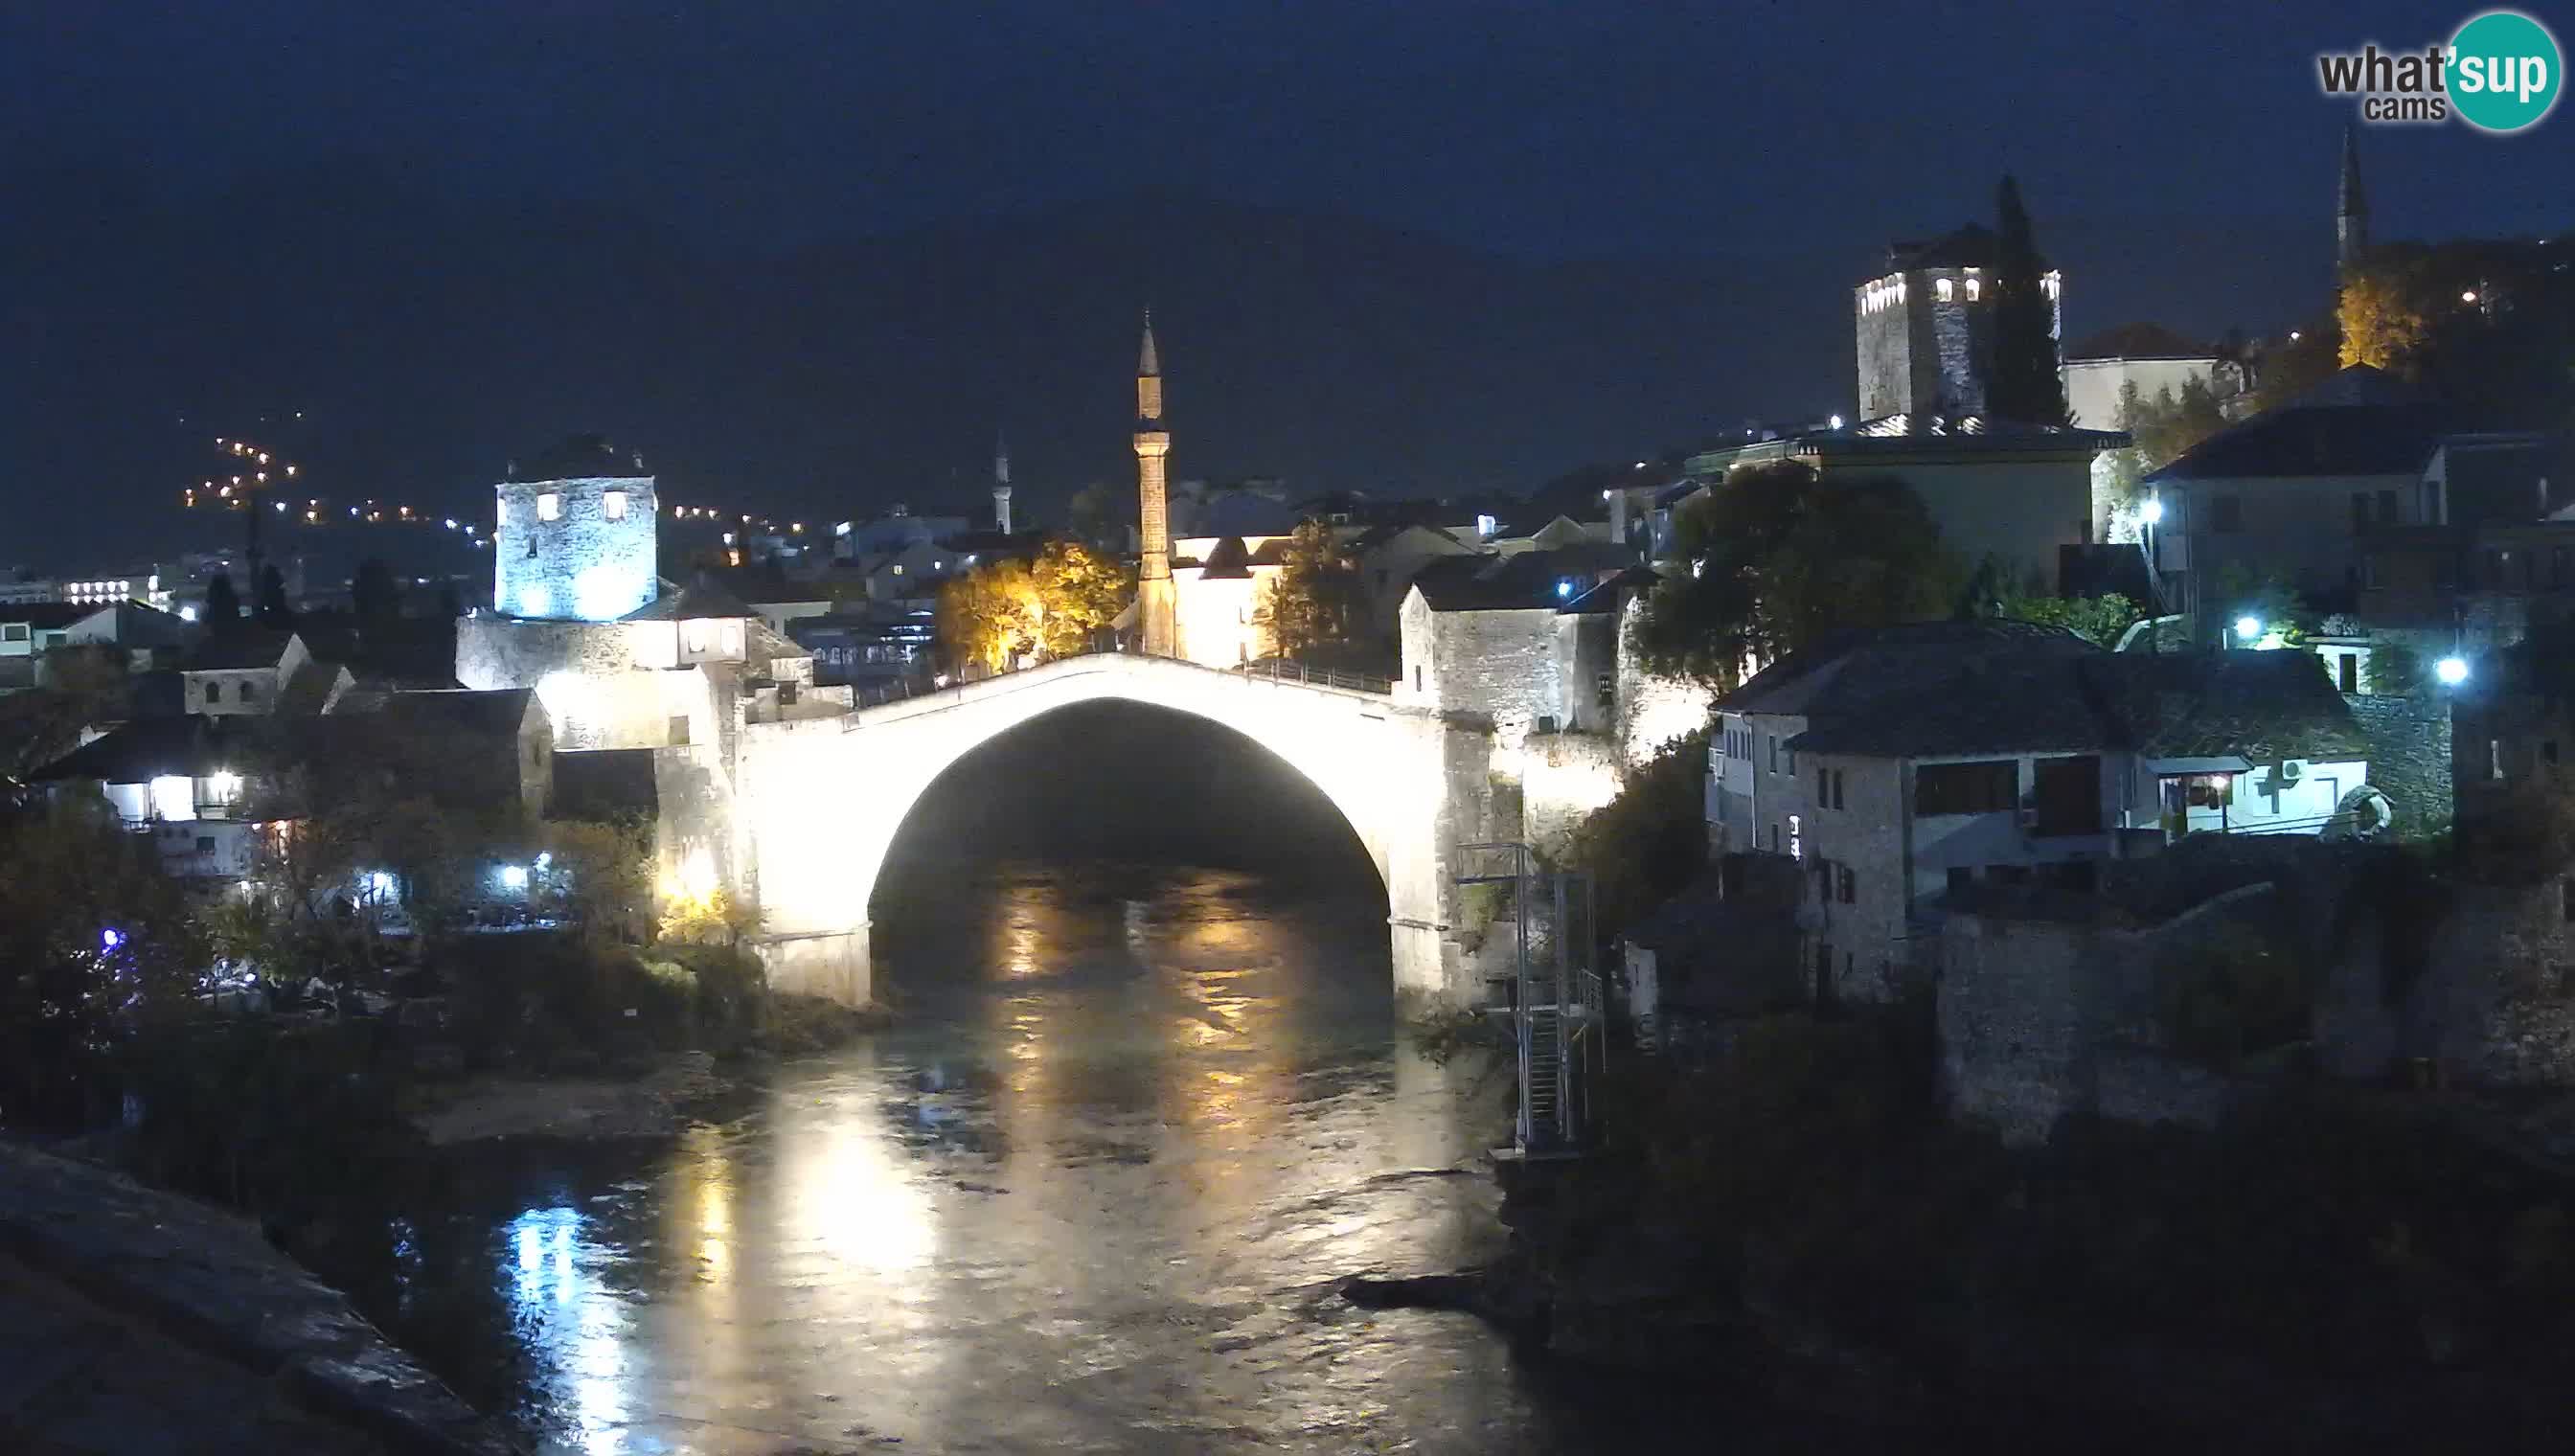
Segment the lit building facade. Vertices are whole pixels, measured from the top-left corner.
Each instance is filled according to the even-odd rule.
[[[1993,365],[1996,240],[1990,231],[1972,224],[1933,242],[1899,242],[1889,247],[1887,271],[1853,289],[1859,420],[1911,414],[1950,416],[1983,415],[1987,410],[1986,389]],[[2061,340],[2061,275],[2044,271],[2041,281],[2050,305],[2050,339]]]
[[[585,436],[548,452],[527,469],[498,484],[494,538],[496,611],[515,618],[602,623],[616,621],[652,603],[657,593],[657,503],[654,478],[644,472],[640,456],[620,457],[603,438]]]

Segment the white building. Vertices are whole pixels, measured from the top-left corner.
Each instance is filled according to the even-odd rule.
[[[2200,383],[2221,401],[2239,392],[2235,372],[2222,366],[2216,350],[2156,325],[2139,323],[2121,326],[2097,333],[2066,349],[2060,373],[2073,425],[2096,430],[2126,429],[2119,416],[2123,392],[2133,385],[2141,402],[2152,406],[2163,393],[2178,399],[2188,383]]]
[[[1720,701],[1710,763],[1710,835],[1720,849],[1783,853],[1806,867],[1810,885],[1806,955],[1819,992],[1880,1000],[1899,991],[1944,894],[1994,882],[2090,889],[2098,860],[2151,851],[2189,832],[2320,834],[2358,829],[2347,810],[2367,781],[2366,741],[2314,656],[2302,653],[2109,654],[2060,631],[2007,622],[1959,622],[1847,634],[1774,665]]]

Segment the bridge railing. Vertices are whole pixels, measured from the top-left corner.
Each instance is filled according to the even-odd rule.
[[[1377,695],[1391,695],[1394,683],[1387,679],[1311,668],[1301,663],[1271,659],[1258,663],[1247,663],[1229,671],[1250,680],[1325,687]]]
[[[973,678],[945,676],[926,685],[907,678],[871,688],[853,690],[853,707],[862,709],[922,698],[1081,657],[1118,654],[1118,648],[1091,648],[1076,653],[1027,661],[998,672],[985,672]],[[1273,659],[1220,671],[1252,681],[1323,687],[1382,696],[1392,694],[1394,684],[1388,679],[1310,668],[1303,664]]]

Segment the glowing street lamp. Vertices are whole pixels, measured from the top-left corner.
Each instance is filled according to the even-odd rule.
[[[2140,515],[2143,522],[2150,526],[2160,525],[2164,517],[2165,511],[2160,499],[2150,498],[2141,507]]]
[[[2435,677],[2443,687],[2456,687],[2464,683],[2469,676],[2469,666],[2463,658],[2453,655],[2444,657],[2435,664]]]
[[[2259,639],[2263,633],[2263,623],[2257,618],[2249,615],[2238,618],[2234,624],[2235,633],[2240,640],[2249,643]]]

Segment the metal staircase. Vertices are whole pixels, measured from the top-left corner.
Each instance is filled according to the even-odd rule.
[[[1588,1131],[1587,1081],[1606,1061],[1600,978],[1591,964],[1596,933],[1589,876],[1540,871],[1528,845],[1516,841],[1460,844],[1457,881],[1461,886],[1487,884],[1505,889],[1508,902],[1494,909],[1494,928],[1506,912],[1512,923],[1513,956],[1510,974],[1491,979],[1498,998],[1486,1011],[1511,1019],[1516,1047],[1518,1104],[1513,1147],[1499,1152],[1517,1160],[1577,1156]]]

